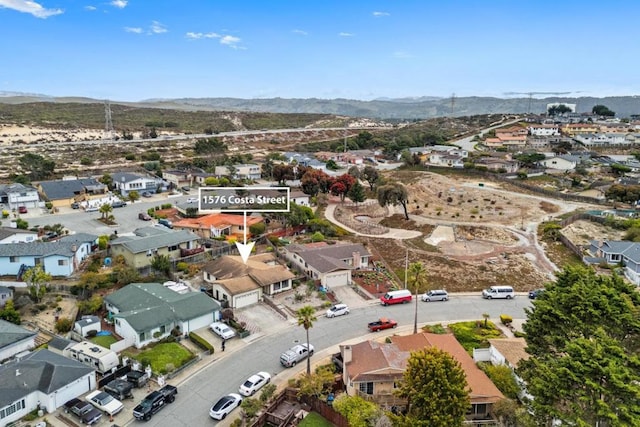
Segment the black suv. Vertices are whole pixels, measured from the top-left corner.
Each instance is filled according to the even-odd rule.
[[[102,416],[102,412],[89,403],[78,398],[74,398],[64,404],[65,412],[70,412],[74,414],[79,419],[82,424],[92,425],[98,422]]]

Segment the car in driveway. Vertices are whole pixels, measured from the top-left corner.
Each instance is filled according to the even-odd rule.
[[[28,211],[26,206],[19,206],[18,208],[18,212],[21,214],[26,214]]]
[[[71,205],[72,209],[78,209],[80,208],[80,204],[77,202],[73,202]]]
[[[117,208],[124,207],[128,204],[126,202],[119,200],[111,203],[112,208]]]
[[[124,404],[110,394],[103,391],[97,390],[88,394],[84,399],[100,410],[108,415],[113,416],[119,413],[124,408]]]
[[[432,291],[428,291],[422,295],[421,299],[425,302],[436,301],[448,301],[449,297],[447,292],[443,290],[430,290]]]
[[[209,413],[210,417],[214,419],[219,420],[225,419],[228,414],[236,408],[242,403],[242,398],[239,394],[231,393],[225,396],[224,396],[217,401],[211,408]]]
[[[143,198],[144,197],[146,198],[150,198],[152,197],[152,193],[147,191],[146,191],[141,194]]]
[[[250,396],[254,394],[261,388],[265,385],[269,383],[271,379],[271,375],[266,372],[258,372],[250,377],[241,385],[239,389],[239,393],[245,396]]]
[[[349,314],[349,307],[345,304],[335,304],[328,309],[326,313],[326,317],[331,318],[338,316]]]
[[[148,221],[152,220],[152,217],[148,214],[144,212],[138,214],[138,219],[146,221]]]
[[[197,203],[198,201],[199,200],[195,197],[189,197],[186,201],[186,203],[190,204],[193,203]]]
[[[210,325],[210,329],[216,334],[220,337],[226,340],[235,337],[235,331],[227,325],[221,322],[215,322]]]
[[[79,420],[81,424],[92,425],[96,423],[102,418],[102,412],[89,403],[76,398],[64,403],[65,412],[69,412],[75,415]]]

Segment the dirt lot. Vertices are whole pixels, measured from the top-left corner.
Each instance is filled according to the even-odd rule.
[[[493,284],[513,284],[517,291],[526,291],[540,286],[552,279],[556,268],[546,257],[535,236],[538,224],[561,214],[574,211],[583,205],[511,192],[494,183],[452,178],[434,173],[400,172],[392,177],[405,184],[409,192],[409,205],[410,221],[405,221],[401,206],[390,207],[387,217],[370,219],[390,228],[419,230],[423,233],[421,237],[405,240],[391,238],[361,237],[356,239],[367,244],[375,259],[384,261],[400,280],[404,280],[405,257],[408,249],[409,262],[421,261],[428,271],[428,288],[443,288],[449,291],[478,291]],[[602,230],[599,225],[581,221],[567,228],[566,233],[576,239],[576,244],[585,244],[593,238],[619,238],[619,234],[611,230]]]

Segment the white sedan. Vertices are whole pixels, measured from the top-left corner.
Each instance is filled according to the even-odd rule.
[[[123,403],[118,400],[108,393],[98,390],[96,390],[88,394],[85,398],[86,400],[98,409],[104,412],[109,415],[113,416],[120,412],[124,407]]]
[[[250,377],[240,386],[239,390],[240,394],[246,396],[250,396],[256,393],[262,387],[270,382],[271,378],[270,374],[266,372],[259,372]]]
[[[231,393],[219,399],[211,408],[209,413],[210,417],[217,420],[221,420],[225,418],[232,410],[239,406],[242,402],[242,397],[235,393]]]
[[[210,325],[210,329],[215,333],[222,338],[226,340],[234,337],[235,335],[235,331],[225,324],[220,322],[215,322]]]

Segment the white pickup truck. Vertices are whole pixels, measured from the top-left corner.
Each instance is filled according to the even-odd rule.
[[[285,367],[291,367],[295,366],[297,362],[304,360],[306,357],[310,357],[314,352],[314,347],[310,344],[308,344],[308,349],[306,343],[297,345],[288,350],[281,354],[280,359],[281,364]]]

